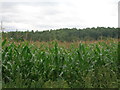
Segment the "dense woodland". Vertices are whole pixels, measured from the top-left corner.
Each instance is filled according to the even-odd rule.
[[[109,38],[118,38],[118,30],[117,28],[113,28],[107,27],[109,28],[102,27],[99,27],[95,28],[89,28],[81,29],[71,28],[73,29],[65,28],[53,30],[52,29],[50,30],[40,31],[36,30],[38,31],[31,30],[33,31],[21,31],[7,32],[3,32],[2,36],[3,38],[4,40],[5,38],[17,41],[22,41],[26,40],[31,41],[50,41],[55,40],[64,41],[73,42],[71,41],[87,40],[97,40]]]

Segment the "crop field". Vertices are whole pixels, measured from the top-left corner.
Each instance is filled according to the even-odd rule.
[[[41,43],[42,42],[12,42],[5,40],[2,43],[2,82],[3,88],[116,88],[120,87],[119,73],[118,46],[118,41],[116,40],[103,41],[89,42],[76,42],[70,43],[54,41]]]

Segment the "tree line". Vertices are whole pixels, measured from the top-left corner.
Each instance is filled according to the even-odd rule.
[[[108,28],[102,27],[99,27],[95,28],[87,28],[83,29],[71,28],[72,29],[68,28],[64,28],[52,30],[51,28],[51,30],[39,31],[38,30],[34,31],[35,30],[29,31],[20,31],[4,32],[2,34],[2,38],[4,39],[6,38],[10,40],[21,41],[27,40],[28,41],[53,41],[51,40],[65,41],[69,42],[82,40],[86,41],[84,40],[97,40],[109,38],[118,38],[118,28],[114,28],[113,26],[113,28],[107,27]]]

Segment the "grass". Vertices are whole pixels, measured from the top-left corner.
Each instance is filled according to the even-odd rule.
[[[25,42],[18,43],[14,42],[10,42],[5,40],[2,43],[2,49],[3,47],[2,54],[2,70],[3,76],[2,74],[3,83],[3,87],[6,88],[118,88],[120,84],[119,82],[118,73],[118,43],[116,40],[103,41],[91,42],[93,43],[88,42],[84,43],[85,42],[69,43],[63,42],[65,43],[55,41],[43,43],[39,42],[35,43]]]

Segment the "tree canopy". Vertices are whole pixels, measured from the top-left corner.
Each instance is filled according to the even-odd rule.
[[[38,31],[20,31],[6,32],[8,33],[4,32],[2,34],[3,40],[4,38],[11,39],[17,41],[22,41],[26,40],[31,41],[50,41],[55,40],[64,41],[73,42],[71,41],[86,40],[96,40],[110,38],[118,38],[118,28],[113,28],[107,27],[109,28],[102,27],[99,27],[95,28],[88,28],[82,29],[70,28],[72,29],[68,28],[65,28],[53,30],[40,31],[36,30]]]

